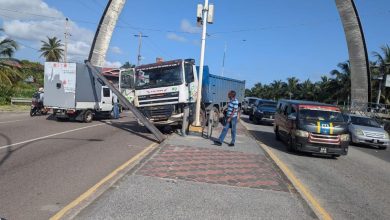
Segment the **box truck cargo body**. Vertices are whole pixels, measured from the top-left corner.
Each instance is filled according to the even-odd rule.
[[[73,119],[88,122],[92,121],[92,118],[96,116],[110,117],[113,106],[113,96],[111,90],[107,87],[103,85],[104,83],[95,78],[85,64],[70,63],[46,62],[44,72],[44,87],[45,91],[44,96],[44,104],[45,106],[53,109],[53,113],[57,119]]]

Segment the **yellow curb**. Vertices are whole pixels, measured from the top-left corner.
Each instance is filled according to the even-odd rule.
[[[72,209],[90,197],[101,187],[106,183],[113,178],[121,171],[148,155],[158,144],[154,143],[153,143],[146,148],[135,156],[133,157],[117,168],[104,178],[101,180],[96,184],[67,205],[53,216],[49,219],[52,220],[57,220],[61,219]]]
[[[320,219],[327,220],[332,220],[332,218],[330,214],[324,209],[315,197],[311,192],[294,174],[288,167],[288,166],[279,159],[273,152],[268,145],[265,144],[259,141],[255,138],[254,138],[256,141],[266,152],[276,164],[283,172],[302,196],[309,204],[314,210],[314,211]],[[248,127],[241,122],[241,123],[247,130],[249,134],[251,134],[249,131]]]

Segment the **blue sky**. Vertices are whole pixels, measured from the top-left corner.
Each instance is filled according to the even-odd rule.
[[[221,74],[223,51],[226,42],[227,48],[224,76],[246,80],[248,88],[258,82],[267,83],[293,76],[303,80],[307,79],[316,80],[336,67],[337,63],[348,59],[348,53],[342,27],[334,0],[247,0],[243,1],[223,0],[209,1],[215,4],[215,23],[207,26],[210,36],[207,40],[205,61],[210,67],[211,73]],[[195,22],[196,5],[203,0],[167,0],[163,1],[149,0],[138,1],[128,0],[124,8],[111,42],[110,49],[107,55],[107,65],[117,65],[128,61],[136,63],[138,41],[133,35],[141,31],[150,37],[143,39],[142,55],[144,64],[154,62],[156,57],[162,57],[166,60],[180,58],[194,58],[198,62],[200,55],[200,34]],[[85,59],[106,0],[0,0],[0,21],[5,29],[5,34],[18,40],[22,45],[15,58],[43,61],[36,50],[40,45],[39,41],[47,35],[63,38],[63,29],[64,17],[70,17],[71,23],[70,60],[80,61]],[[390,31],[389,27],[390,13],[390,0],[355,0],[362,20],[369,52],[376,50],[383,44],[390,44]]]

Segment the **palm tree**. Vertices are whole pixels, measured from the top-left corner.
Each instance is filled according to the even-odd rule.
[[[380,48],[382,53],[377,52],[373,52],[373,56],[376,58],[376,62],[371,62],[371,66],[378,66],[380,67],[376,69],[372,69],[372,74],[378,76],[383,74],[386,75],[390,74],[390,70],[388,66],[390,63],[390,49],[389,45],[386,44]],[[389,96],[390,96],[390,92],[388,88],[385,88],[381,94],[381,99],[384,100],[385,104],[389,104],[390,103]],[[373,89],[378,88],[378,81],[377,81],[373,83]]]
[[[1,57],[0,64],[0,84],[7,85],[11,85],[20,78],[20,75],[16,67],[8,62],[9,60],[14,54],[18,48],[18,44],[13,40],[9,38],[6,38],[1,41],[0,42],[0,59]],[[1,27],[0,31],[4,31]],[[11,61],[11,63],[17,62],[15,61]]]
[[[287,78],[287,90],[288,94],[287,94],[290,98],[290,100],[293,96],[294,97],[298,94],[299,84],[299,79],[298,79],[295,77],[291,77]]]
[[[330,86],[333,91],[333,95],[332,97],[334,101],[335,99],[337,103],[340,101],[347,101],[351,93],[351,72],[350,63],[351,62],[347,61],[346,62],[340,63],[337,65],[340,70],[333,70],[329,73],[336,78],[331,79],[331,84]]]
[[[42,52],[41,57],[45,57],[46,61],[51,62],[59,62],[61,59],[62,61],[64,49],[61,48],[65,45],[63,45],[60,40],[55,37],[51,38],[47,37],[47,42],[43,41],[41,41],[42,43],[42,48],[41,46],[40,52]]]
[[[283,97],[285,85],[285,83],[280,80],[275,80],[271,83],[272,93],[273,93],[271,98],[275,100],[277,100],[281,98],[282,97]]]
[[[307,79],[300,85],[301,91],[301,96],[300,94],[301,99],[313,101],[311,100],[314,100],[315,94],[315,88],[314,84],[309,80],[311,79]]]

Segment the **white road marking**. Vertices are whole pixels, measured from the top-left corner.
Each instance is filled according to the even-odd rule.
[[[45,136],[32,139],[16,143],[8,145],[2,146],[1,145],[0,150],[3,149],[18,145],[27,143],[51,137],[68,133],[85,129],[100,126],[105,125],[107,125],[103,123],[101,124],[97,124],[89,126],[87,126],[75,129],[69,130],[62,132],[57,133]]]

